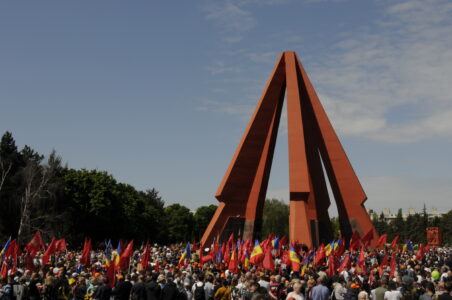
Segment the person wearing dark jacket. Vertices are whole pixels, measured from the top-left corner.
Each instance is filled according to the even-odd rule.
[[[167,278],[167,282],[162,290],[160,300],[177,300],[179,296],[179,292],[177,287],[172,278]]]
[[[142,275],[141,274],[138,278],[138,282],[136,282],[133,286],[131,290],[131,299],[134,300],[147,300],[147,288],[144,282],[144,276]]]
[[[147,300],[160,300],[161,288],[157,282],[158,274],[156,273],[154,274],[153,274],[150,280],[146,283],[147,290],[148,294],[147,292],[148,297]]]
[[[114,300],[129,300],[130,295],[132,287],[132,283],[128,279],[124,281],[124,277],[120,277],[119,281],[112,291],[112,295],[114,296]]]
[[[359,289],[359,285],[355,284],[357,283],[352,283],[344,295],[344,300],[358,300]]]
[[[93,295],[93,299],[100,300],[110,300],[110,298],[112,291],[111,286],[110,288],[108,278],[104,278],[102,282],[102,285],[97,287]]]

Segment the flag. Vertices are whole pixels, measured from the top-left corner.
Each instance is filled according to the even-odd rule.
[[[67,250],[67,247],[66,242],[64,238],[57,240],[55,245],[56,251],[63,251]]]
[[[223,260],[225,263],[229,263],[231,255],[230,250],[230,245],[229,240],[226,244],[223,254]],[[232,233],[231,236],[232,238]]]
[[[387,234],[384,234],[380,236],[377,243],[377,248],[378,248],[386,244],[387,240]]]
[[[387,253],[385,253],[385,255],[382,260],[380,264],[380,266],[387,266],[388,264],[388,260]]]
[[[25,251],[30,252],[31,256],[34,257],[38,251],[46,249],[45,248],[45,247],[39,231],[36,231],[29,243],[28,243],[24,249]]]
[[[329,243],[324,247],[324,248],[326,256],[329,256],[331,253],[333,249],[333,248],[331,244],[332,242],[334,245],[334,241]]]
[[[84,247],[82,252],[82,256],[80,259],[80,264],[87,266],[91,265],[90,264],[90,260],[91,242],[91,238],[85,238]]]
[[[391,243],[390,247],[393,248],[396,246],[399,239],[399,235],[396,235]]]
[[[9,249],[11,242],[11,237],[10,235],[9,239],[8,239],[0,253],[0,254],[2,258],[2,262],[4,257],[4,256],[8,249]]]
[[[51,242],[48,247],[43,256],[42,257],[42,265],[46,265],[48,263],[50,256],[56,253],[56,239],[54,238],[52,238]]]
[[[341,264],[338,270],[338,274],[340,275],[345,269],[345,268],[349,268],[350,266],[350,254],[347,254],[344,258],[344,259]]]
[[[233,247],[233,249],[229,262],[228,266],[228,270],[233,273],[238,273],[238,261],[236,247]]]
[[[183,263],[185,259],[189,259],[191,258],[190,245],[188,242],[184,250],[184,251],[181,256],[179,260],[178,266],[179,264],[179,266]]]
[[[279,244],[281,248],[285,246],[287,244],[287,240],[286,236],[284,236],[280,239]]]
[[[317,251],[315,255],[314,264],[314,265],[318,265],[320,263],[324,261],[322,260],[326,257],[325,252],[324,246],[322,243],[321,245]]]
[[[146,270],[148,266],[150,253],[150,248],[149,241],[147,241],[141,259],[141,264],[144,270]]]
[[[270,270],[271,272],[275,272],[275,266],[272,254],[271,253],[271,248],[269,247],[267,247],[265,251],[264,258],[262,264],[263,268],[266,270]]]
[[[250,262],[249,256],[248,253],[245,253],[245,257],[243,265],[244,269],[247,271],[249,270]]]
[[[108,267],[105,275],[107,279],[108,278],[109,285],[112,289],[115,285],[115,278],[116,280],[115,272],[115,268],[116,268],[115,264],[115,260],[113,260],[113,261]]]
[[[335,244],[335,248],[336,248],[334,252],[334,255],[339,258],[345,253],[345,244],[343,240],[339,240],[337,246]]]
[[[7,257],[11,257],[13,261],[16,261],[18,256],[20,255],[20,248],[16,240],[17,239],[15,239],[11,241],[9,246],[8,248],[5,252],[4,256],[7,258]]]
[[[254,265],[258,265],[264,258],[264,254],[262,248],[257,240],[255,241],[255,245],[251,254],[250,261],[250,263]]]
[[[120,259],[122,248],[121,250],[121,245],[122,245],[121,241],[122,240],[118,241],[118,243],[116,251],[117,252],[115,257],[114,259],[114,263],[117,269],[118,267],[119,269],[120,263]]]
[[[364,235],[361,239],[361,241],[364,245],[364,247],[368,247],[370,244],[374,236],[373,235],[373,229],[370,229],[369,232]]]
[[[112,256],[111,258],[111,252],[110,250],[112,246],[111,239],[106,243],[105,253],[106,263],[107,266],[111,266],[110,265],[112,261],[111,260]]]
[[[356,231],[355,230],[350,240],[350,251],[354,251],[353,250],[359,247],[360,243],[360,236],[358,232]]]
[[[300,259],[299,259],[298,255],[295,251],[294,247],[291,247],[290,250],[289,254],[290,264],[294,272],[299,272],[301,267]]]
[[[272,240],[272,243],[273,249],[278,250],[280,248],[280,244],[279,243],[280,240],[277,236],[276,238]]]
[[[125,249],[122,253],[120,259],[120,268],[122,271],[126,271],[129,267],[129,265],[130,259],[133,253],[133,247],[134,243],[133,240],[129,242],[129,243]]]
[[[331,277],[335,274],[335,260],[333,256],[334,255],[329,255],[328,258],[328,276]]]
[[[422,261],[422,257],[423,259],[425,249],[423,244],[421,244],[416,254],[416,260]]]
[[[390,264],[390,272],[389,277],[392,278],[394,276],[395,272],[396,264],[396,260],[395,251],[393,251]]]

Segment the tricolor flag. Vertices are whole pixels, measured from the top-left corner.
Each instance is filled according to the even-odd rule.
[[[299,259],[298,255],[295,250],[293,246],[292,248],[291,246],[289,254],[290,262],[293,271],[296,272],[300,271],[301,265],[300,259]]]
[[[187,244],[184,251],[181,256],[179,261],[178,265],[181,265],[184,261],[185,259],[189,259],[191,258],[190,245],[188,242]]]
[[[250,263],[254,265],[259,265],[257,264],[261,263],[264,258],[264,254],[263,250],[258,241],[257,239],[255,242],[255,245],[251,254],[250,261]]]

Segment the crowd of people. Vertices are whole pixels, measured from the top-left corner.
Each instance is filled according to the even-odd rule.
[[[303,258],[309,256],[310,250],[300,246],[297,255],[304,266],[296,271],[285,262],[280,251],[272,250],[274,269],[269,271],[260,264],[246,266],[240,262],[233,270],[223,261],[210,260],[203,262],[202,257],[211,252],[207,248],[202,254],[198,248],[187,255],[188,246],[182,245],[161,246],[155,245],[140,249],[135,249],[131,254],[125,268],[115,266],[115,250],[110,249],[94,250],[90,249],[87,263],[84,251],[76,251],[64,250],[55,252],[43,262],[44,251],[35,252],[32,262],[24,253],[14,257],[15,261],[11,263],[11,257],[2,257],[2,271],[0,293],[0,300],[197,300],[276,300],[280,299],[299,300],[452,300],[452,247],[431,247],[419,257],[414,249],[396,250],[385,247],[379,249],[361,248],[353,250],[347,250],[337,258],[338,262],[333,268],[327,256],[319,264],[308,261],[303,263]],[[388,256],[396,260],[384,263]],[[349,264],[343,265],[344,259],[350,259]],[[143,261],[144,255],[148,256],[144,266]]]

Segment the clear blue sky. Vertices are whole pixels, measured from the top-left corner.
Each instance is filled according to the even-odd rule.
[[[452,3],[448,1],[344,1],[248,0],[211,1],[1,1],[0,9],[0,131],[12,131],[20,147],[27,143],[45,155],[55,148],[69,167],[108,170],[117,180],[132,184],[138,189],[157,188],[167,203],[179,202],[193,209],[216,202],[214,195],[279,53],[290,49],[298,53],[313,82],[369,198],[365,206],[373,209],[408,207],[421,209],[423,204],[443,210],[452,209]],[[283,118],[279,135],[268,195],[288,200],[287,140]]]

